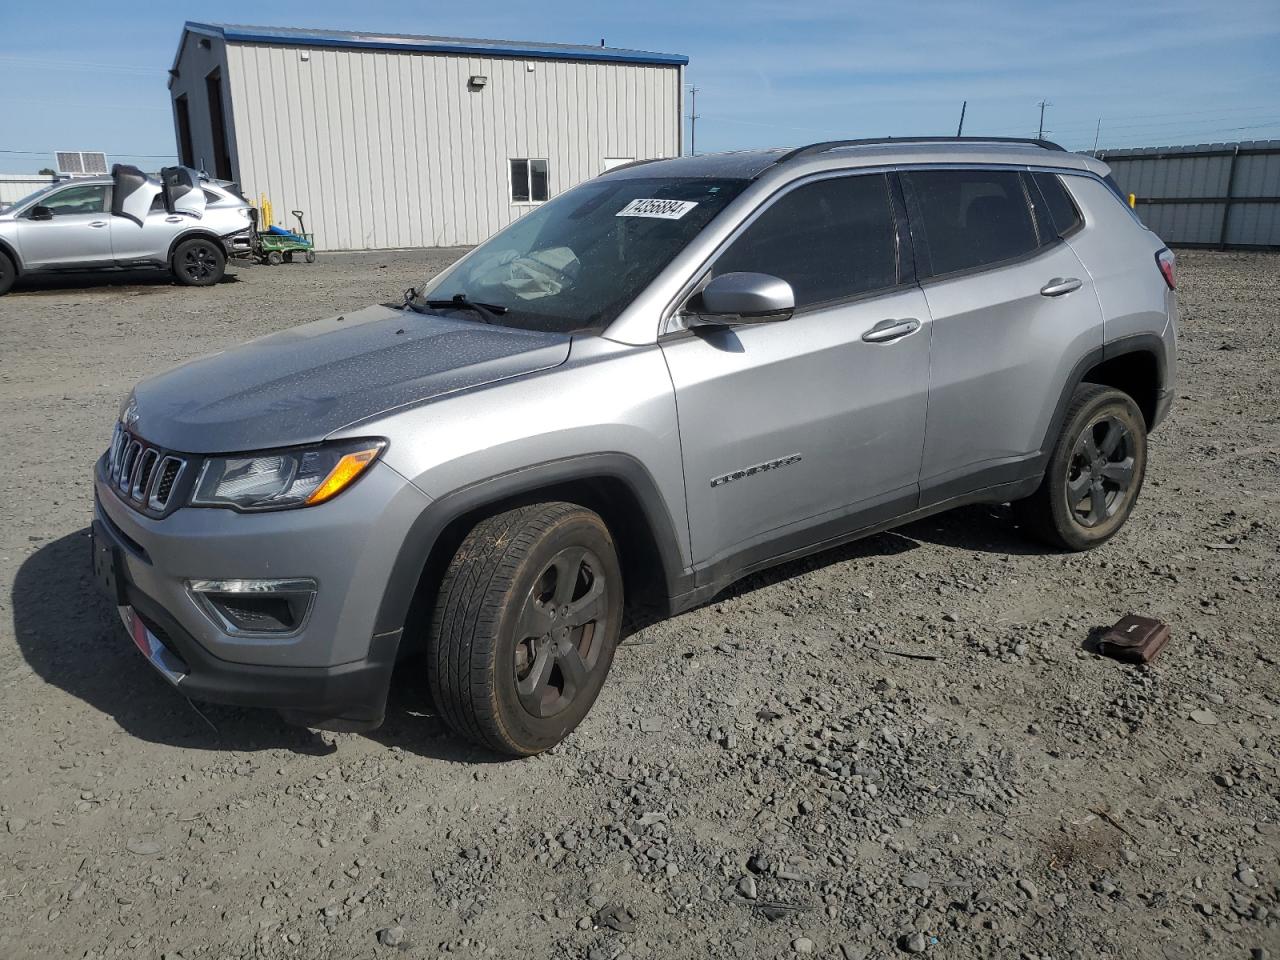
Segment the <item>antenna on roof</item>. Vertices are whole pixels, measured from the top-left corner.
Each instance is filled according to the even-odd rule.
[[[967,107],[967,99],[962,104],[962,108],[956,136],[958,138],[962,136],[965,114]]]
[[[605,38],[602,37],[600,40],[600,47],[603,48],[605,47]]]

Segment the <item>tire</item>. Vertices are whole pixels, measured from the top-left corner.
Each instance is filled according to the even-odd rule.
[[[304,258],[306,263],[311,264],[315,262],[316,258],[314,251],[309,250],[305,252]]]
[[[0,295],[3,295],[11,289],[17,278],[17,270],[14,263],[7,254],[0,252]]]
[[[621,627],[623,604],[621,571],[611,533],[598,515],[578,505],[558,502],[524,506],[481,521],[467,535],[449,565],[439,587],[427,645],[428,682],[436,705],[449,728],[475,743],[511,756],[531,756],[556,745],[578,726],[598,696],[612,662]]]
[[[273,266],[279,266],[283,261],[283,257],[281,252],[277,251],[270,251],[266,257],[266,263]]]
[[[219,244],[204,238],[195,238],[179,244],[174,253],[172,263],[173,272],[179,283],[190,286],[210,286],[220,281],[225,271],[226,257]]]
[[[1114,536],[1126,522],[1138,497],[1145,474],[1147,442],[1145,419],[1133,399],[1121,391],[1085,382],[1075,390],[1040,486],[1032,496],[1013,505],[1019,518],[1036,537],[1053,546],[1072,552],[1095,548]]]

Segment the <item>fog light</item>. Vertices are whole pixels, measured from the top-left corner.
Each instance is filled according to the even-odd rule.
[[[188,589],[200,607],[226,633],[234,635],[259,634],[280,636],[295,633],[302,628],[313,604],[317,586],[316,581],[309,578],[264,580],[245,579],[229,580],[188,580]]]

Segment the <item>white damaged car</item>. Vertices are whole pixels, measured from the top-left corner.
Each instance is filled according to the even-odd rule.
[[[111,175],[62,181],[48,186],[0,210],[0,295],[8,291],[19,277],[49,273],[148,268],[169,269],[181,284],[206,287],[221,280],[228,257],[247,254],[252,241],[251,208],[234,183],[214,180],[188,167],[164,168],[157,179],[131,166],[115,165]]]

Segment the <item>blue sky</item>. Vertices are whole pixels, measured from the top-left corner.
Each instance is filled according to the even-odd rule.
[[[1073,150],[1092,147],[1097,119],[1102,118],[1101,147],[1280,138],[1280,3],[1275,0],[1172,0],[1143,4],[1093,0],[1067,3],[967,2],[832,3],[825,0],[648,0],[642,3],[489,1],[469,4],[377,0],[272,4],[235,2],[109,4],[74,0],[52,3],[0,1],[0,172],[31,172],[46,164],[53,149],[105,149],[110,159],[159,166],[175,149],[165,78],[185,19],[586,43],[683,53],[691,57],[688,79],[699,87],[697,142],[699,152],[846,137],[954,133],[962,99],[969,101],[965,133],[1026,136],[1036,133],[1039,100],[1048,99],[1047,135]]]

